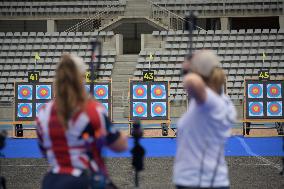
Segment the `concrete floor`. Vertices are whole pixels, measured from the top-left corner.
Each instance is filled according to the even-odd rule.
[[[230,175],[231,187],[233,189],[284,189],[284,176],[280,176],[279,172],[281,161],[280,157],[265,157],[265,159],[258,157],[227,157]],[[47,169],[47,162],[43,159],[1,159],[1,175],[3,175],[7,178],[8,189],[36,189],[40,188],[40,182]],[[141,189],[170,189],[174,188],[171,182],[173,158],[147,158],[145,161],[145,170],[140,175]],[[129,158],[108,158],[106,160],[112,180],[122,189],[133,188],[133,172],[130,164],[131,162]]]

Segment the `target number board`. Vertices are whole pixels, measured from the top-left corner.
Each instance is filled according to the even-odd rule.
[[[40,75],[39,72],[28,72],[28,82],[38,82],[39,80]]]
[[[94,98],[99,101],[104,105],[108,112],[108,114],[111,118],[111,105],[112,101],[111,94],[111,83],[109,82],[95,82],[94,85]],[[89,92],[90,90],[90,85],[88,82],[85,86],[87,91]]]
[[[169,119],[168,110],[169,112],[168,101],[168,82],[164,82],[160,81],[153,82],[131,81],[130,84],[130,120],[140,119],[143,120],[167,120]]]
[[[19,83],[15,83],[15,113],[14,118],[15,116],[15,121],[34,121],[41,107],[42,107],[53,98],[53,90],[52,83],[46,82],[34,82],[30,83],[22,82],[17,82]]]
[[[264,81],[250,80],[246,80],[245,92],[246,100],[245,107],[246,115],[245,115],[247,120],[251,119],[252,120],[284,120],[283,112],[284,110],[283,106],[284,100],[283,96],[284,92],[283,88],[284,86],[284,80],[268,80]]]

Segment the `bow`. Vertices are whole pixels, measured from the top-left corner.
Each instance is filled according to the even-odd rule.
[[[94,85],[95,81],[98,77],[99,65],[100,67],[101,59],[102,49],[101,42],[96,39],[92,41],[91,40],[91,45],[92,49],[91,50],[92,54],[91,54],[90,71],[90,92],[94,97]]]

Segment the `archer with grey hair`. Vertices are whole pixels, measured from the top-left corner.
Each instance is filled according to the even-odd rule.
[[[225,82],[225,75],[223,71],[219,66],[219,61],[217,56],[211,50],[201,50],[194,53],[190,59],[186,59],[183,65],[184,83],[184,87],[190,95],[189,107],[186,113],[179,119],[177,126],[178,131],[177,140],[177,151],[174,164],[173,182],[178,189],[204,188],[229,189],[228,169],[226,164],[224,152],[224,145],[226,140],[230,135],[230,130],[236,118],[236,111],[230,99],[223,93],[223,86]]]

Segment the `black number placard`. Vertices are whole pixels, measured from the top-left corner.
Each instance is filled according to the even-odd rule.
[[[260,70],[258,73],[259,80],[269,80],[270,79],[270,75],[269,70]]]
[[[40,78],[39,72],[28,72],[28,82],[38,82],[39,80],[39,76]]]
[[[143,81],[154,81],[154,71],[143,71]]]

